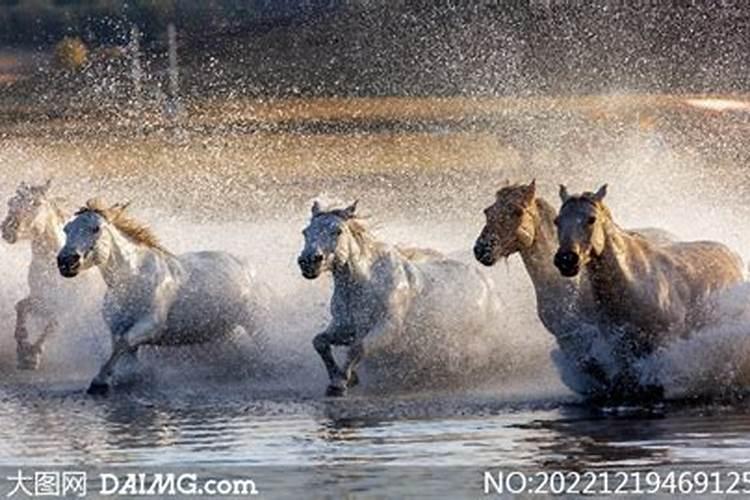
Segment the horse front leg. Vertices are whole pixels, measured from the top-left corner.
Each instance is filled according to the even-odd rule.
[[[374,349],[376,345],[381,339],[389,337],[400,331],[402,324],[399,318],[392,317],[388,317],[379,323],[366,334],[360,337],[356,337],[349,348],[347,355],[347,359],[342,371],[342,380],[340,384],[341,390],[341,395],[345,394],[347,389],[354,387],[359,384],[359,378],[356,371],[357,367],[366,356],[370,352]]]
[[[92,381],[87,392],[90,394],[104,394],[108,392],[115,369],[123,357],[134,359],[140,345],[146,344],[152,342],[157,338],[158,326],[161,323],[158,317],[150,316],[139,321],[123,334],[113,334],[113,351],[109,358],[101,368],[97,375]]]
[[[329,385],[326,392],[326,396],[340,396],[344,394],[346,390],[346,378],[343,372],[338,366],[332,353],[332,345],[338,344],[334,334],[328,330],[315,336],[313,340],[313,346],[320,356],[326,368],[329,380]]]
[[[92,381],[87,390],[88,394],[96,395],[105,394],[109,391],[113,374],[116,366],[122,357],[128,354],[135,354],[137,347],[130,347],[122,338],[113,343],[113,351],[109,358],[101,368],[96,376]]]

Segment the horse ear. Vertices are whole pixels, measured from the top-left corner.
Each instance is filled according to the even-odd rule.
[[[601,202],[605,197],[607,193],[607,184],[603,184],[599,189],[594,195],[594,201],[599,202]]]
[[[128,208],[131,203],[132,202],[128,201],[123,203],[117,203],[110,207],[108,211],[112,214],[112,218],[115,219],[122,215],[127,208]]]
[[[344,211],[346,218],[350,218],[354,217],[358,203],[358,200],[355,200],[351,205],[344,209]]]
[[[565,203],[570,197],[570,196],[567,189],[565,185],[561,184],[560,183],[559,191],[559,195],[562,202],[563,203]]]
[[[29,190],[35,194],[44,195],[46,195],[48,191],[51,186],[51,179],[47,179],[44,183],[37,186],[32,186],[28,187]]]
[[[315,200],[312,205],[311,212],[313,217],[317,216],[321,211],[321,206],[318,200]]]

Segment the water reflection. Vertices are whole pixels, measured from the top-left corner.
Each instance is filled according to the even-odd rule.
[[[48,392],[17,388],[0,389],[0,465],[57,463],[61,464],[170,465],[182,464],[336,466],[502,466],[584,471],[594,468],[657,467],[669,464],[746,464],[750,455],[750,424],[748,404],[670,407],[633,411],[608,411],[565,402],[511,403],[498,399],[431,394],[418,398],[352,398],[345,400],[288,399],[256,399],[240,387],[225,389],[193,387],[185,391],[160,392],[149,389],[116,392],[106,398],[94,399],[78,392]]]

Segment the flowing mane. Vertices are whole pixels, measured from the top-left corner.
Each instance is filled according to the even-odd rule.
[[[544,198],[537,197],[535,201],[536,201],[536,205],[542,219],[542,220],[553,221],[557,215],[557,210],[548,202]]]
[[[85,206],[80,208],[75,215],[79,215],[88,212],[93,212],[103,217],[110,223],[114,225],[117,229],[134,242],[166,253],[170,253],[161,244],[151,228],[129,216],[124,211],[127,205],[116,205],[112,207],[108,207],[104,201],[98,198],[94,198],[87,201]]]
[[[63,200],[60,198],[47,198],[48,202],[50,206],[60,220],[64,222],[67,218],[67,215],[63,209],[59,205]]]
[[[315,215],[314,218],[322,216],[332,215],[340,218],[344,220],[352,235],[357,242],[361,247],[364,246],[371,245],[375,240],[368,228],[365,217],[348,213],[345,209],[332,209],[328,210],[322,210]]]
[[[563,203],[563,207],[567,204],[572,201],[581,201],[589,203],[595,207],[597,207],[607,216],[610,221],[614,222],[611,212],[608,206],[596,200],[596,193],[586,191],[577,196],[571,196],[568,200]]]

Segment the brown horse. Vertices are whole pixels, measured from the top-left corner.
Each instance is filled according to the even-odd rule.
[[[588,282],[583,273],[574,279],[562,277],[552,262],[558,245],[557,232],[554,222],[558,211],[537,195],[535,180],[528,184],[508,184],[496,192],[496,201],[485,210],[486,223],[475,244],[474,253],[477,260],[486,266],[492,266],[500,259],[519,253],[535,289],[538,315],[543,325],[555,338],[560,351],[552,354],[566,385],[577,392],[588,395],[610,391],[617,368],[606,354],[613,342],[600,333],[596,319],[596,308]],[[652,228],[643,228],[631,231],[647,237],[653,244],[665,244],[674,240],[674,236],[663,230]]]
[[[563,334],[571,328],[570,321],[576,319],[570,315],[576,312],[581,299],[580,291],[581,279],[567,280],[562,278],[552,262],[557,246],[557,233],[554,223],[556,212],[552,205],[536,195],[536,182],[508,185],[497,191],[495,203],[485,209],[486,223],[474,246],[474,253],[477,260],[487,266],[492,266],[500,259],[519,253],[535,288],[538,315],[544,326],[554,335]]]
[[[724,245],[710,241],[655,243],[636,233],[626,231],[617,226],[603,200],[606,194],[606,184],[595,193],[588,192],[574,196],[569,195],[565,186],[559,187],[562,206],[555,222],[558,230],[559,247],[553,262],[564,277],[576,278],[584,268],[589,279],[599,322],[608,331],[619,331],[622,335],[619,348],[632,359],[649,353],[669,339],[686,335],[711,319],[711,301],[715,293],[743,281],[743,266],[740,258]]]

